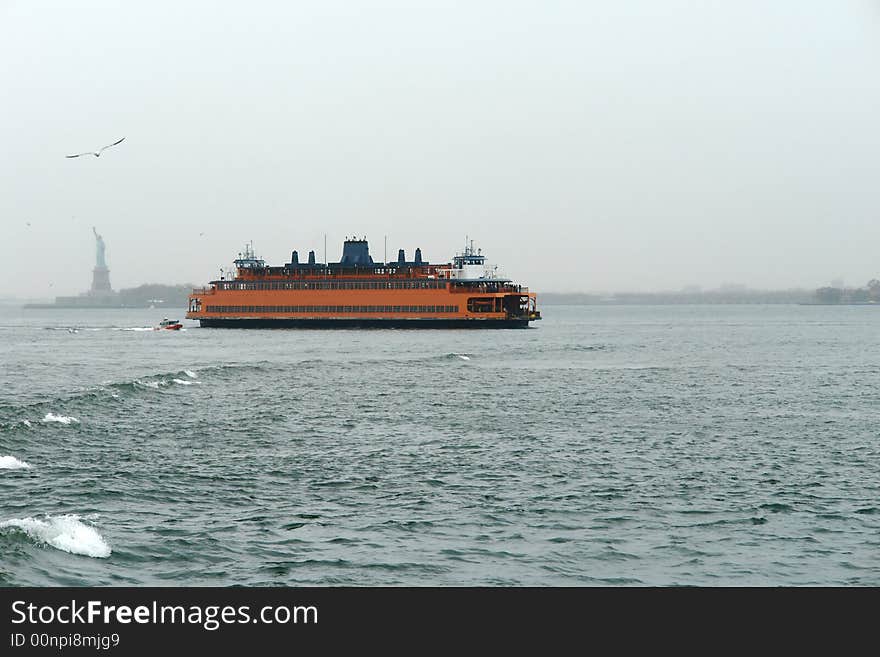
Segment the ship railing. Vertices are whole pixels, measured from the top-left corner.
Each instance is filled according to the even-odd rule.
[[[215,287],[201,287],[199,288],[193,288],[191,294],[196,295],[210,295],[215,293]]]
[[[524,286],[508,285],[504,285],[498,286],[493,289],[483,289],[480,284],[476,285],[462,285],[460,286],[454,285],[450,287],[450,292],[454,293],[471,294],[477,294],[481,293],[494,294],[502,293],[525,294],[529,294],[529,288]],[[492,281],[486,281],[491,287]]]

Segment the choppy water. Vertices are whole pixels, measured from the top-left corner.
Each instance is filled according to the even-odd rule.
[[[142,330],[162,318],[153,311],[0,311],[0,585],[623,585],[627,584],[778,585],[880,585],[880,403],[880,308],[775,306],[547,307],[537,329],[501,331],[249,331],[196,328],[177,333]]]

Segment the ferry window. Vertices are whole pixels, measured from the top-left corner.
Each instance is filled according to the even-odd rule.
[[[494,303],[492,298],[474,297],[476,298],[469,298],[467,302],[467,308],[469,312],[481,313],[488,312],[493,312]]]

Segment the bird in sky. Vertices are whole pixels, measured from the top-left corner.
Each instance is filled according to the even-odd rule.
[[[103,147],[97,151],[93,152],[87,152],[76,154],[71,155],[67,155],[66,158],[74,158],[90,154],[99,157],[102,152],[108,148],[115,146],[121,143],[125,138],[125,136],[117,141],[111,144],[107,145]]]

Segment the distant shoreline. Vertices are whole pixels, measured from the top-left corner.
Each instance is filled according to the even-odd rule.
[[[165,304],[157,305],[131,304],[133,305],[108,305],[90,304],[88,305],[44,303],[26,303],[19,306],[23,309],[55,309],[59,310],[72,309],[88,309],[92,310],[109,309],[148,309],[153,308],[157,309],[171,307]],[[185,308],[185,303],[181,307]]]

